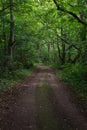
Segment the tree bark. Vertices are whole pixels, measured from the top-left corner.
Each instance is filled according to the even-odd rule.
[[[10,10],[10,34],[8,48],[8,53],[10,57],[11,60],[13,60],[13,52],[14,38],[14,20],[13,9],[13,5],[12,7],[13,3],[13,0],[9,0],[10,8],[9,12]]]
[[[66,50],[65,49],[65,43],[62,39],[62,64],[65,64]],[[61,36],[64,36],[62,27],[61,30]]]

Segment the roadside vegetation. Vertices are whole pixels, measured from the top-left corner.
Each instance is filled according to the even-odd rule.
[[[74,65],[68,64],[61,66],[58,70],[57,68],[57,73],[60,78],[61,79],[65,81],[66,83],[70,85],[77,95],[78,98],[82,100],[87,99],[87,66],[86,65],[77,63],[77,64]]]
[[[0,92],[2,90],[11,89],[13,86],[14,85],[16,84],[30,74],[37,68],[35,67],[33,67],[29,69],[23,69],[12,71],[7,72],[3,73],[2,79],[0,81]]]
[[[53,66],[58,69],[58,73],[63,80],[70,84],[75,91],[76,91],[80,98],[87,98],[87,42],[87,0],[74,0],[74,2],[71,0],[62,1],[54,0],[18,0],[1,0],[0,3],[0,89],[7,88],[8,88],[9,85],[13,84],[18,81],[25,77],[28,73],[30,73],[32,67],[36,64],[40,64],[49,65]]]

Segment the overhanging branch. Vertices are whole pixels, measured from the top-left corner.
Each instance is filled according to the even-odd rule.
[[[59,10],[68,14],[72,16],[80,23],[86,26],[87,26],[87,23],[79,18],[76,14],[70,11],[63,8],[58,4],[56,0],[53,0],[57,8],[57,10]]]

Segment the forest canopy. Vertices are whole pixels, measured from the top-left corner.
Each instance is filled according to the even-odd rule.
[[[17,0],[0,0],[0,75],[1,73],[0,78],[6,77],[7,73],[22,69],[27,69],[31,68],[34,64],[42,64],[55,66],[57,68],[61,68],[65,69],[66,67],[65,73],[68,74],[64,76],[69,79],[68,75],[79,75],[85,77],[87,77],[87,27],[87,1],[85,0],[74,0],[74,2],[71,0]]]
[[[86,14],[87,10],[87,4],[86,0],[80,1],[82,0],[75,0],[73,3],[71,0],[61,1],[63,2],[56,0],[26,0],[20,1],[22,0],[1,0],[0,5],[0,17],[1,15],[0,22],[1,20],[0,25],[1,29],[0,34],[0,43],[1,41],[0,48],[0,58],[1,56],[0,62],[1,70],[4,71],[6,67],[12,69],[10,68],[17,64],[21,64],[26,67],[27,66],[29,66],[29,64],[33,64],[33,62],[42,62],[47,63],[45,62],[51,63],[60,62],[63,64],[67,62],[70,63],[76,63],[78,60],[83,62],[86,63],[87,59],[87,47],[86,40],[87,16]]]

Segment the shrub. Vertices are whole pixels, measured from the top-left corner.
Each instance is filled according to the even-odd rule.
[[[21,62],[15,61],[13,63],[14,70],[21,69],[23,69],[23,64]]]
[[[77,63],[78,64],[72,65],[68,64],[61,66],[62,69],[58,71],[58,73],[63,80],[70,84],[73,88],[79,95],[80,98],[87,98],[87,66],[86,65]]]

